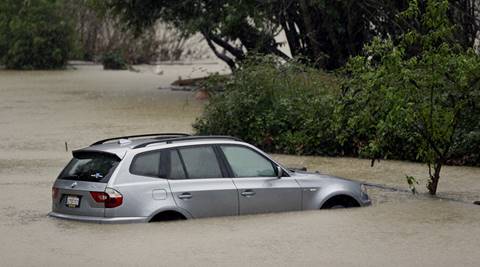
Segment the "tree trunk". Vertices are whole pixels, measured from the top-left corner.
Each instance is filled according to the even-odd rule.
[[[434,163],[434,167],[433,165],[434,170],[433,175],[430,171],[429,177],[430,175],[430,179],[427,184],[427,188],[430,194],[432,195],[436,195],[438,184],[440,176],[440,173],[442,166],[443,163],[440,161],[438,161]]]
[[[312,50],[313,54],[311,59],[313,59],[315,65],[321,68],[325,68],[324,56],[320,47],[319,43],[319,39],[317,35],[315,22],[313,16],[318,16],[318,14],[312,13],[309,0],[301,0],[300,3],[300,7],[303,17],[303,21],[305,28],[306,32],[305,33],[308,41],[309,47]]]

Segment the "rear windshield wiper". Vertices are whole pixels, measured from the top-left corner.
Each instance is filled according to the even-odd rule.
[[[69,175],[67,176],[63,176],[59,178],[61,179],[74,180],[78,180],[80,177],[77,175]]]
[[[90,175],[85,173],[78,175],[70,175],[61,177],[60,179],[73,180],[94,181],[98,181],[102,179],[104,177],[100,174],[94,174]]]

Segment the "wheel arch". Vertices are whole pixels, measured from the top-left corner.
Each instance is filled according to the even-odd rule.
[[[146,221],[149,222],[150,222],[156,218],[157,217],[162,216],[160,215],[165,214],[169,213],[172,214],[176,214],[182,217],[184,218],[182,219],[189,219],[193,218],[187,211],[174,207],[170,208],[163,208],[154,212],[148,217]]]
[[[346,199],[354,201],[355,205],[355,207],[360,207],[362,202],[356,197],[354,195],[347,191],[336,191],[338,192],[333,192],[328,195],[325,197],[324,197],[319,206],[319,209],[323,209],[326,203],[327,203],[330,201],[334,201],[338,199]]]

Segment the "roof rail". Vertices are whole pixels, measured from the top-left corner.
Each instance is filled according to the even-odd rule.
[[[171,143],[180,141],[197,140],[219,139],[224,139],[238,141],[242,141],[241,139],[234,137],[230,136],[218,135],[213,135],[201,136],[197,135],[197,136],[174,137],[170,138],[164,138],[160,140],[148,142],[140,144],[137,145],[133,147],[133,149],[146,147],[147,146],[153,144],[164,142],[168,143],[166,144],[171,144]]]
[[[132,135],[110,138],[97,141],[89,146],[103,144],[109,141],[117,140],[122,139],[136,138],[145,137],[154,137],[160,138],[181,137],[185,137],[190,136],[190,134],[182,133],[153,133],[151,134]]]

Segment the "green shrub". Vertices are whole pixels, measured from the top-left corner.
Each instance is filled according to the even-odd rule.
[[[72,30],[70,24],[57,12],[58,6],[55,1],[41,0],[18,1],[16,0],[3,0],[0,4],[0,63],[11,69],[49,69],[60,68],[65,66],[71,46],[71,42]]]
[[[480,57],[475,51],[459,46],[454,37],[456,26],[448,23],[449,0],[427,0],[424,6],[419,6],[418,2],[412,0],[405,14],[406,18],[421,22],[422,31],[412,30],[407,32],[397,40],[375,38],[371,44],[365,47],[364,54],[351,59],[347,65],[346,71],[351,77],[345,84],[346,89],[343,95],[343,105],[339,105],[340,115],[344,124],[340,129],[350,129],[354,137],[363,139],[362,152],[373,158],[384,157],[389,154],[397,154],[404,151],[396,144],[391,145],[395,138],[405,141],[398,144],[416,144],[416,158],[428,164],[429,178],[427,185],[430,194],[436,194],[442,166],[453,160],[456,153],[461,152],[474,157],[478,150],[478,137],[480,114]],[[425,7],[425,14],[419,11]]]
[[[335,155],[341,153],[332,126],[334,103],[338,89],[330,76],[315,69],[293,62],[281,65],[270,57],[255,57],[244,63],[241,69],[236,72],[231,79],[224,84],[225,91],[214,94],[202,117],[197,119],[194,127],[199,134],[220,134],[236,136],[267,150],[272,152],[304,154]],[[212,83],[206,83],[206,86],[216,89],[218,86]]]
[[[103,68],[107,70],[124,70],[128,68],[128,66],[122,55],[118,52],[117,51],[113,52],[107,52],[107,53],[103,55],[102,60]]]
[[[463,165],[480,166],[480,114],[475,114],[472,120],[476,120],[476,125],[464,126],[461,127],[460,133],[455,136],[453,145],[451,158],[447,162],[448,164],[459,165]]]

